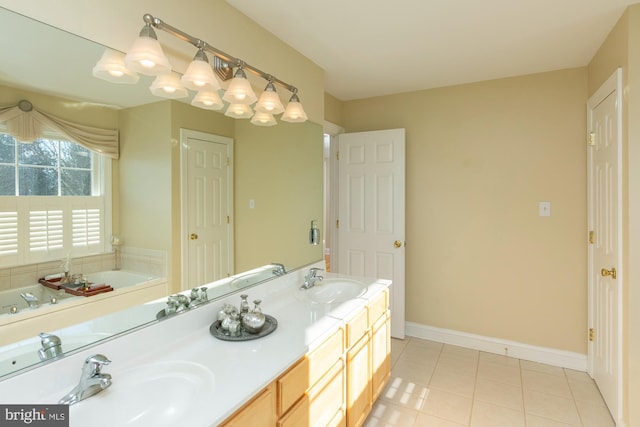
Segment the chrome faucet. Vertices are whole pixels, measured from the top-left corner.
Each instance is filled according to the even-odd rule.
[[[61,340],[58,336],[51,334],[44,333],[40,333],[41,342],[42,348],[38,352],[39,357],[42,361],[59,357],[63,353]]]
[[[101,354],[96,354],[87,358],[84,363],[80,380],[77,386],[61,399],[58,403],[63,404],[71,405],[94,395],[107,388],[111,385],[111,375],[106,373],[101,373],[102,366],[109,364],[111,361]]]
[[[317,275],[318,270],[319,271],[323,271],[322,269],[318,268],[310,268],[310,269],[307,275],[305,276],[304,283],[301,287],[303,289],[308,289],[312,287],[318,282],[323,280],[323,276]]]
[[[39,301],[37,297],[33,294],[28,292],[23,292],[25,293],[20,293],[20,295],[28,304],[30,308],[35,308],[39,307]]]
[[[285,266],[283,264],[279,263],[271,263],[274,267],[272,271],[272,273],[276,276],[282,276],[286,274]]]

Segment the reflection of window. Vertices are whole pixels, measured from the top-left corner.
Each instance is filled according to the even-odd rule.
[[[7,196],[92,196],[92,167],[94,155],[87,149],[70,141],[47,139],[39,139],[30,144],[18,143],[10,134],[0,134],[0,195]]]
[[[105,206],[110,206],[111,201],[105,199],[105,194],[110,195],[108,188],[110,178],[102,174],[109,170],[108,160],[73,142],[50,136],[29,144],[16,142],[12,135],[0,132],[0,267],[62,259],[70,253],[74,256],[105,252],[105,227],[110,231],[110,224],[106,224]]]

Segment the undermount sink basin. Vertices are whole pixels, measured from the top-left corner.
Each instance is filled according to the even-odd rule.
[[[306,290],[302,290],[306,299],[316,303],[326,304],[344,302],[358,297],[364,294],[367,289],[367,285],[359,281],[350,279],[340,278],[327,278],[317,283],[311,288]]]
[[[113,426],[155,426],[196,425],[201,421],[196,419],[202,411],[197,411],[198,406],[212,404],[212,394],[215,378],[211,371],[199,364],[185,361],[167,361],[147,364],[135,369],[113,374],[112,385],[101,392],[70,407],[70,417],[74,425]],[[109,373],[108,365],[103,371]],[[202,420],[205,425],[208,420]]]

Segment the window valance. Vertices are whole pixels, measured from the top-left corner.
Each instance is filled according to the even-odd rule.
[[[118,130],[97,128],[67,121],[44,112],[35,110],[29,101],[21,100],[18,105],[0,108],[0,123],[7,122],[8,132],[21,142],[28,143],[42,137],[44,128],[50,128],[61,134],[70,140],[90,150],[115,159],[119,159],[119,135]]]

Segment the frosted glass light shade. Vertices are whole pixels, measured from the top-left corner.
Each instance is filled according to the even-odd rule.
[[[281,118],[281,120],[293,123],[298,123],[305,122],[308,118],[305,112],[299,99],[295,93],[291,98]]]
[[[269,82],[265,90],[261,95],[255,107],[256,111],[259,112],[271,114],[279,114],[284,111],[284,107],[282,104],[273,84],[274,83]]]
[[[222,99],[233,104],[243,104],[250,105],[256,102],[257,98],[243,70],[240,67],[236,72],[227,89]]]
[[[174,99],[187,97],[188,95],[187,89],[183,87],[177,74],[173,73],[166,74],[157,76],[152,83],[150,89],[154,95],[166,98]]]
[[[157,39],[141,33],[141,34],[134,42],[131,48],[125,57],[125,64],[128,69],[146,75],[159,75],[171,72],[171,66],[163,51],[161,46]],[[152,28],[150,34],[155,35]]]
[[[92,71],[93,76],[113,83],[134,84],[138,82],[139,76],[134,72],[125,67],[124,60],[124,54],[107,48],[103,53],[99,61],[97,62]]]
[[[221,110],[224,106],[223,102],[215,91],[199,91],[193,99],[190,105],[200,108],[211,110]]]
[[[182,84],[187,88],[196,91],[200,91],[204,90],[211,91],[219,90],[221,87],[213,72],[213,70],[206,56],[202,50],[200,50],[188,67],[181,79]]]
[[[254,112],[250,106],[246,104],[230,104],[225,112],[225,116],[242,119],[247,119],[253,116]]]
[[[254,116],[252,117],[251,122],[253,124],[259,126],[272,126],[277,124],[277,122],[273,115],[268,113],[260,112],[256,112]]]

